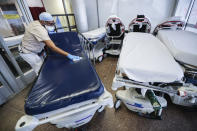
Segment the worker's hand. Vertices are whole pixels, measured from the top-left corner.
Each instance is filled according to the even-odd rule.
[[[70,60],[74,61],[78,61],[83,58],[81,58],[81,57],[69,54],[67,56]]]

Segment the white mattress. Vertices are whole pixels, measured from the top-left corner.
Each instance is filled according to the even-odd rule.
[[[158,33],[157,37],[165,44],[170,51],[171,53],[175,58],[177,60],[190,65],[197,66],[197,34],[192,32],[186,31],[181,31],[183,30],[178,31],[166,30],[160,30]]]
[[[82,33],[86,38],[91,39],[97,39],[104,36],[106,32],[105,27],[101,27],[103,28],[98,28],[94,30],[88,31],[89,32]]]
[[[157,38],[150,34],[144,33],[136,33],[132,32],[127,35],[126,36],[123,42],[123,46],[120,55],[118,68],[120,72],[126,74],[128,78],[136,81],[143,82],[172,82],[181,80],[183,76],[183,71],[179,64],[177,63],[167,49]]]

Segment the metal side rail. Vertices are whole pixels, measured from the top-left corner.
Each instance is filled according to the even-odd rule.
[[[162,87],[151,85],[147,83],[143,83],[135,81],[125,79],[117,75],[116,75],[113,81],[112,88],[113,90],[117,90],[120,87],[126,86],[124,87],[129,88],[144,88],[153,90],[158,91],[169,94],[169,93],[171,94],[175,94],[177,95],[181,93],[179,92],[185,92],[187,96],[190,96],[197,97],[197,87],[190,84],[183,84],[183,86],[168,86]],[[178,89],[176,89],[172,88],[174,87]]]
[[[93,44],[92,42],[87,39],[84,35],[78,32],[80,40],[81,43],[83,48],[85,51],[85,52],[90,60],[91,62],[91,53],[93,56],[92,60],[93,58],[93,65],[95,65],[95,59],[94,52],[94,48],[91,48]]]

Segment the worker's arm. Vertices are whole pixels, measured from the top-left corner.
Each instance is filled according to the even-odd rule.
[[[54,51],[62,55],[67,56],[68,56],[69,53],[68,53],[61,49],[56,46],[53,42],[54,41],[49,40],[45,40],[44,42],[47,46],[48,47]]]
[[[60,54],[65,56],[71,60],[73,61],[77,61],[81,59],[81,57],[72,55],[65,51],[57,47],[53,42],[54,41],[49,40],[45,40],[44,42],[47,46],[48,47],[54,51]]]

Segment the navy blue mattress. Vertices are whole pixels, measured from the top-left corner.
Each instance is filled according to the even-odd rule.
[[[66,32],[62,33],[54,34],[50,35],[51,38],[57,46],[70,53],[76,55],[83,57],[79,62],[73,62],[69,60],[64,56],[62,56],[51,51],[49,51],[50,53],[46,59],[42,67],[39,75],[32,89],[29,94],[25,104],[25,110],[26,114],[31,115],[35,115],[44,113],[65,107],[74,104],[88,100],[97,98],[104,92],[104,88],[95,70],[88,59],[81,46],[79,41],[78,34],[74,32]]]

